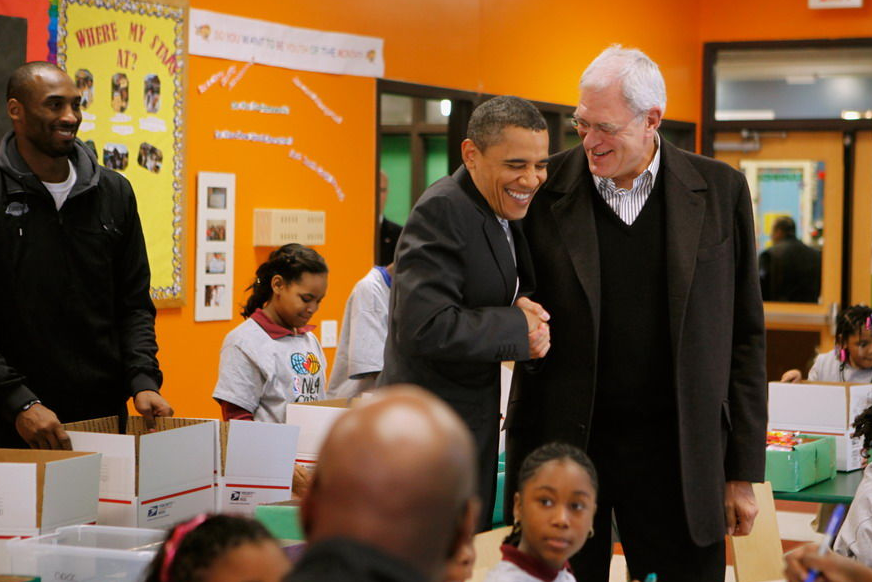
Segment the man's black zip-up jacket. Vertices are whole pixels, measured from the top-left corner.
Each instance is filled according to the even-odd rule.
[[[143,390],[158,390],[163,379],[156,358],[157,348],[154,329],[155,309],[150,296],[150,272],[135,196],[129,182],[119,174],[99,166],[93,153],[78,140],[70,159],[77,171],[77,182],[59,211],[52,197],[19,154],[13,132],[0,141],[0,446],[24,446],[14,428],[14,417],[24,404],[37,397],[64,422],[122,413],[128,398]]]

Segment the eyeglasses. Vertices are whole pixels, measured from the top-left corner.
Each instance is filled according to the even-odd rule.
[[[573,115],[570,119],[570,123],[574,129],[579,129],[585,133],[589,133],[595,131],[614,137],[623,131],[638,119],[646,114],[642,112],[633,117],[630,121],[620,127],[610,123],[600,123],[592,125],[586,121],[578,118]]]

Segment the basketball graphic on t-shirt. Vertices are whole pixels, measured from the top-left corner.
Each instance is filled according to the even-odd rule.
[[[321,367],[320,361],[314,353],[308,352],[307,354],[297,353],[292,354],[291,359],[291,364],[295,372],[299,374],[307,374],[312,375],[316,374],[320,371]]]

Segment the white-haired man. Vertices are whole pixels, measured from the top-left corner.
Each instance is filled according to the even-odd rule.
[[[676,149],[657,133],[666,105],[665,84],[657,65],[641,52],[612,46],[597,57],[582,75],[580,102],[572,118],[583,144],[549,159],[549,178],[533,201],[524,225],[537,271],[537,286],[532,298],[551,314],[552,349],[538,369],[517,366],[507,415],[508,495],[525,454],[544,442],[559,440],[586,447],[602,476],[594,536],[574,559],[579,580],[607,581],[613,514],[633,579],[644,579],[649,572],[671,582],[723,581],[725,533],[749,534],[757,509],[750,483],[763,479],[765,458],[766,396],[763,311],[757,270],[751,202],[744,175],[724,164]]]

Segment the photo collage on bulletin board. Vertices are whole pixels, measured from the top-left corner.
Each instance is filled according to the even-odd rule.
[[[235,200],[235,174],[225,173],[199,172],[197,189],[198,193],[196,270],[195,321],[231,320],[232,316],[233,296],[232,291]]]

